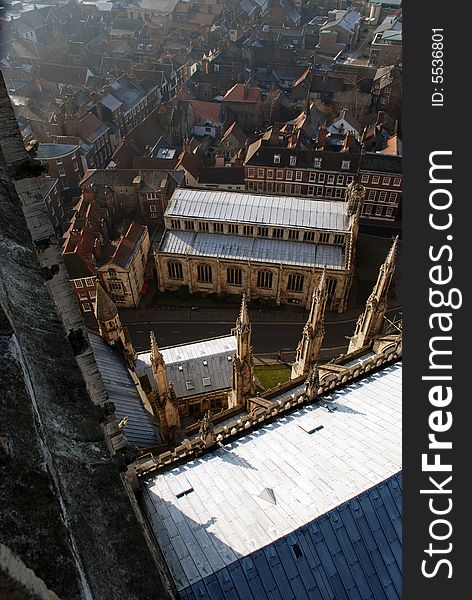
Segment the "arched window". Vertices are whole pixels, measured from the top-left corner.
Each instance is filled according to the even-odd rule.
[[[197,266],[197,281],[201,283],[212,283],[212,269],[210,265],[206,264],[201,264]]]
[[[168,271],[168,275],[170,279],[175,279],[182,280],[183,278],[183,271],[182,264],[178,261],[169,261],[167,264]]]
[[[271,271],[259,270],[257,276],[257,288],[271,289],[272,287],[273,278],[273,274]]]
[[[242,284],[242,271],[240,268],[230,267],[227,270],[227,280],[228,284],[233,285],[241,286]]]
[[[304,280],[304,276],[300,274],[289,274],[288,278],[287,289],[289,291],[298,292],[302,292],[303,290]]]
[[[334,278],[328,277],[326,282],[327,288],[327,293],[329,297],[331,297],[335,295],[335,293],[337,285],[337,280]]]

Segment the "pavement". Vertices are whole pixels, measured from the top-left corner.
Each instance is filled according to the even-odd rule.
[[[231,309],[224,308],[218,309],[208,309],[200,308],[196,309],[175,307],[171,308],[156,307],[144,309],[120,310],[120,318],[125,325],[141,325],[145,324],[178,322],[234,324],[239,313],[239,308]],[[280,310],[274,311],[262,310],[249,310],[250,323],[278,323],[282,324],[305,323],[308,316],[308,311],[300,311]],[[346,310],[343,314],[329,313],[326,319],[326,324],[337,323],[349,323],[356,319],[364,307],[359,307]]]
[[[216,309],[195,311],[148,309],[140,311],[133,311],[128,315],[121,311],[122,321],[127,327],[137,351],[147,350],[149,346],[149,332],[154,331],[160,346],[165,347],[229,334],[234,326],[239,310]],[[306,313],[271,311],[260,313],[256,311],[251,314],[253,349],[257,364],[276,364],[277,352],[281,350],[283,359],[290,363],[295,359],[295,350],[299,341],[307,317]],[[361,311],[357,309],[342,314],[328,313],[325,328],[324,346],[321,353],[321,360],[325,362],[346,351],[348,344],[348,337],[353,334],[358,315]],[[393,314],[399,311],[399,307],[391,307],[388,313]],[[141,313],[133,317],[136,312]]]

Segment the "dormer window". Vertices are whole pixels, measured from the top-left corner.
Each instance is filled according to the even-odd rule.
[[[275,154],[274,157],[274,164],[279,164],[280,162],[281,155],[279,154]]]
[[[321,158],[317,157],[315,158],[314,159],[314,168],[321,168],[322,160]]]
[[[351,162],[343,160],[342,162],[341,169],[344,170],[349,170]]]
[[[297,157],[295,155],[291,155],[293,156],[290,156],[290,166],[296,166]]]

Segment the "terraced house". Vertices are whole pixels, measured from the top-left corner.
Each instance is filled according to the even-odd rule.
[[[310,200],[301,198],[267,196],[244,193],[179,189],[174,192],[164,216],[165,231],[155,254],[159,288],[161,292],[186,287],[190,293],[240,294],[244,291],[249,299],[258,298],[277,303],[295,303],[309,306],[312,295],[324,267],[327,274],[328,308],[340,312],[345,311],[353,274],[354,258],[360,212],[365,191],[362,186],[353,183],[349,186],[347,201]]]
[[[269,145],[265,140],[260,139],[249,146],[244,163],[246,190],[255,192],[302,196],[340,200],[345,198],[347,186],[356,178],[359,163],[360,155],[349,152],[343,152],[308,150],[301,150],[294,148],[287,148]]]

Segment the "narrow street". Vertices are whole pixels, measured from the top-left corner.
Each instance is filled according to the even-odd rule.
[[[239,306],[214,308],[201,307],[197,310],[192,310],[191,305],[197,301],[190,301],[187,306],[173,307],[154,304],[152,289],[139,309],[120,310],[120,317],[128,329],[137,351],[149,350],[149,332],[154,331],[160,346],[169,346],[229,334],[235,323],[239,310]],[[358,239],[357,256],[358,262],[348,310],[342,314],[328,312],[326,316],[324,346],[321,359],[328,360],[340,354],[347,349],[349,336],[353,334],[358,316],[363,309],[377,277],[379,267],[390,247],[392,230],[380,228],[385,237],[365,234],[360,234]],[[282,351],[286,360],[292,360],[307,317],[307,312],[294,308],[280,311],[250,309],[254,355],[268,361],[274,360],[278,351]],[[388,315],[392,316],[401,312],[400,260],[391,287],[392,293],[390,298]]]
[[[161,321],[156,310],[156,317],[153,321],[127,322],[123,319],[128,329],[137,351],[149,350],[149,332],[154,331],[159,345],[162,347],[210,338],[229,334],[235,323],[235,319],[231,320],[226,317],[229,311],[222,311],[221,320],[204,320],[206,311],[201,311],[190,321],[186,320]],[[285,322],[278,320],[252,323],[252,337],[254,352],[256,356],[260,355],[268,360],[275,359],[277,352],[281,350],[288,361],[292,358],[300,338],[304,324],[303,315],[298,315],[298,322]],[[347,349],[348,341],[347,337],[353,334],[357,317],[342,315],[328,315],[325,330],[324,348],[322,352],[322,358],[331,358],[340,354]],[[399,312],[401,308],[393,308],[386,314],[393,316]],[[188,315],[187,311],[182,311],[184,314]]]

